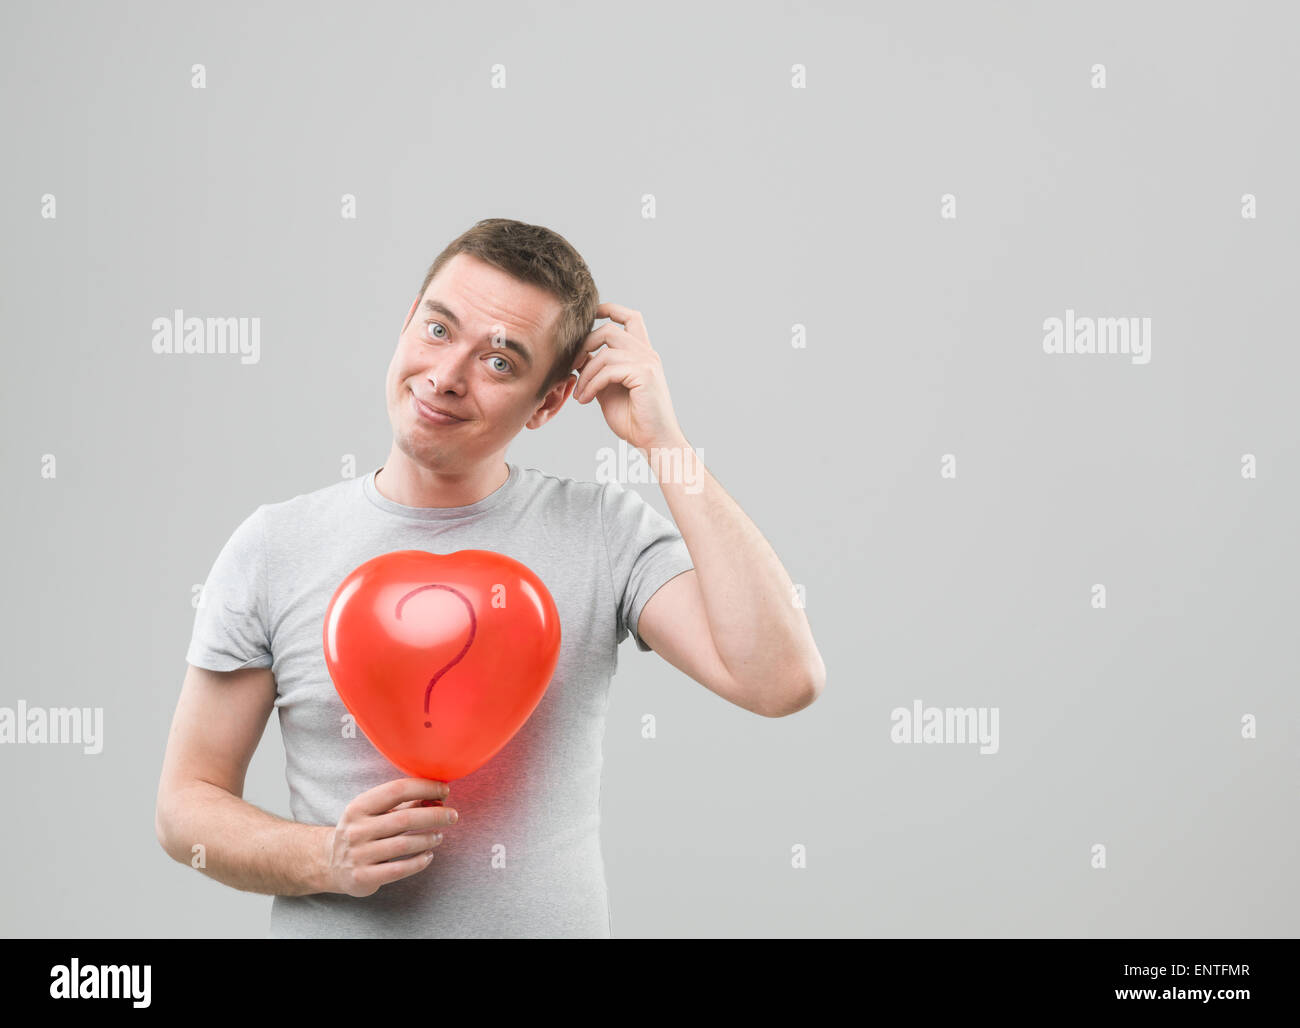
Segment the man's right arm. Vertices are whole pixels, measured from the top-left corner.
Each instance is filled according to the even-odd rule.
[[[242,891],[292,896],[334,891],[328,886],[330,843],[335,827],[305,825],[274,816],[242,799],[247,769],[274,706],[276,685],[270,668],[217,672],[189,665],[169,735],[157,797],[156,832],[160,844],[172,859],[189,864],[195,859],[197,845],[202,845],[203,866],[196,868],[209,877]]]

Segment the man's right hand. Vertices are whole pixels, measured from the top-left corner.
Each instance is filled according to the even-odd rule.
[[[445,827],[458,820],[458,812],[441,804],[449,794],[448,782],[405,777],[385,783],[359,795],[347,805],[336,827],[326,836],[328,891],[359,897],[370,896],[386,884],[412,875],[428,866]]]

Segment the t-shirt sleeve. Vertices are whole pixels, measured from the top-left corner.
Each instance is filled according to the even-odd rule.
[[[272,662],[267,615],[263,507],[259,507],[238,526],[220,551],[203,585],[186,659],[192,665],[217,671],[270,667]]]
[[[624,489],[619,483],[607,483],[602,494],[601,515],[617,610],[616,643],[620,643],[631,633],[638,649],[644,652],[652,650],[636,632],[642,609],[658,589],[675,576],[693,568],[693,562],[682,536],[672,521],[660,513],[633,490]]]

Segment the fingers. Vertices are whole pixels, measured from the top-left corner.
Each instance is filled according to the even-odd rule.
[[[628,370],[626,366],[616,365],[608,365],[601,368],[591,377],[577,387],[574,392],[578,403],[583,404],[590,402],[602,393],[605,388],[614,383],[621,383],[628,377]]]
[[[367,818],[356,827],[351,838],[352,844],[357,846],[374,841],[410,834],[439,831],[449,825],[455,824],[459,819],[459,812],[451,807],[439,805],[427,807],[415,806]]]
[[[610,342],[609,337],[612,332],[619,331],[616,325],[604,325],[592,331],[582,343],[574,363],[574,370],[580,372],[595,352]]]
[[[357,796],[349,805],[354,812],[367,815],[380,815],[407,801],[434,800],[445,799],[449,794],[449,783],[417,778],[405,778],[384,783]]]
[[[443,800],[411,800],[400,804],[392,809],[399,810],[418,806],[425,807],[443,805]]]
[[[596,317],[606,317],[619,324],[632,336],[648,343],[648,336],[641,313],[625,306],[606,302],[599,305],[596,312]]]
[[[357,880],[375,887],[419,871],[431,861],[433,851],[443,840],[445,827],[459,820],[458,812],[451,807],[414,805],[369,818],[354,839]],[[401,870],[389,876],[393,867]]]
[[[589,358],[579,372],[579,380],[572,394],[576,402],[583,403],[588,398],[589,392],[588,388],[598,372],[608,363],[609,348]]]
[[[648,340],[632,333],[614,322],[610,322],[595,329],[585,338],[574,364],[574,370],[580,370],[593,353],[603,346],[621,350],[643,348],[649,345]]]
[[[443,841],[444,833],[439,830],[399,835],[377,840],[366,845],[357,854],[359,860],[365,865],[369,865],[401,859],[431,851]]]
[[[347,806],[332,838],[332,872],[345,886],[342,890],[353,896],[370,896],[383,885],[419,872],[431,862],[433,849],[442,842],[442,830],[459,819],[458,811],[443,804],[450,791],[448,782],[415,778],[406,778],[384,783],[355,797]]]
[[[433,856],[433,848],[403,859],[369,865],[355,871],[355,880],[365,888],[367,896],[384,885],[412,875],[428,866]]]

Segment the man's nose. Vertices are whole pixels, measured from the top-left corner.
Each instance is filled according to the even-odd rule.
[[[426,377],[434,391],[444,390],[463,394],[467,373],[465,357],[450,353],[444,353],[426,370]]]

